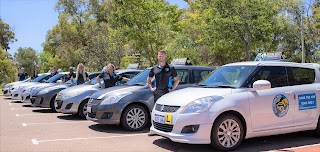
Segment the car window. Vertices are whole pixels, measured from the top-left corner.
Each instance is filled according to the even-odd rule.
[[[128,73],[122,74],[122,76],[130,79],[137,75],[139,72],[126,72]]]
[[[273,88],[278,87],[288,86],[287,80],[287,76],[285,67],[275,66],[262,66],[264,67],[260,67],[253,77],[252,79],[249,87],[252,87],[252,85],[255,81],[260,80],[267,80],[271,83],[271,87]]]
[[[219,68],[208,77],[200,83],[200,86],[211,87],[224,87],[239,88],[241,85],[243,83],[256,67],[257,66],[224,66],[220,68]]]
[[[212,71],[207,70],[203,70],[195,69],[197,70],[193,70],[194,78],[194,83],[198,83],[207,77]]]
[[[188,84],[189,82],[189,71],[186,69],[176,69],[177,75],[177,76],[180,80],[179,84]]]
[[[290,86],[297,85],[310,84],[315,82],[315,70],[313,69],[304,68],[296,67],[291,67],[286,69],[288,69],[289,84]]]

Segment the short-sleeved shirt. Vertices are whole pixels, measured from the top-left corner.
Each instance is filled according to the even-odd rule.
[[[21,81],[25,80],[28,76],[28,74],[24,72],[22,73],[18,73],[19,81]]]
[[[51,77],[56,76],[54,75],[58,74],[57,70],[56,72],[52,72],[51,75]]]
[[[70,73],[66,76],[66,80],[64,81],[68,81],[72,78],[71,77],[75,78],[76,76],[76,74],[74,73]]]
[[[169,81],[170,77],[173,78],[177,77],[177,73],[174,67],[170,66],[166,63],[167,64],[163,67],[162,67],[159,65],[157,65],[150,70],[149,77],[151,77],[155,76],[156,83],[157,85],[156,89],[158,90],[165,91],[165,92],[168,91],[169,87],[168,85],[170,80]]]
[[[106,88],[110,87],[115,86],[115,85],[118,81],[122,81],[123,78],[121,76],[114,73],[111,75],[107,72],[102,72],[99,76],[99,78],[103,78],[105,87]]]
[[[82,73],[79,73],[77,81],[77,85],[83,84],[85,81],[83,76]],[[88,78],[88,76],[87,72],[85,72],[86,78]]]

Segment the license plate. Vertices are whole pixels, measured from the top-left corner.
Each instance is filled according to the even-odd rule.
[[[172,124],[172,114],[167,114],[163,115],[155,114],[154,121],[159,123],[166,124]]]
[[[91,106],[87,106],[87,112],[91,113]]]
[[[56,97],[56,100],[60,100],[60,93],[58,93]]]

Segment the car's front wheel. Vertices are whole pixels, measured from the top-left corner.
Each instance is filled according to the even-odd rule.
[[[87,111],[88,100],[86,100],[82,102],[79,107],[78,112],[80,116],[84,119],[85,119],[88,112]]]
[[[228,151],[233,150],[238,147],[241,143],[244,137],[244,132],[243,125],[238,117],[234,115],[230,114],[225,114],[217,118],[213,125],[211,135],[211,145],[216,149],[220,151]]]
[[[56,95],[52,97],[50,103],[50,108],[55,112],[57,112],[54,104],[55,102]]]
[[[319,115],[317,126],[315,130],[315,135],[319,137],[320,137],[320,117]]]
[[[149,120],[149,114],[146,109],[143,106],[135,104],[127,107],[123,112],[121,118],[121,124],[126,130],[133,131],[138,131],[144,129],[147,124]]]

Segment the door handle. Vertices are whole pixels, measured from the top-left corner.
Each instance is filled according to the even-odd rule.
[[[295,92],[291,91],[287,91],[289,92],[285,92],[285,94],[291,95]]]

